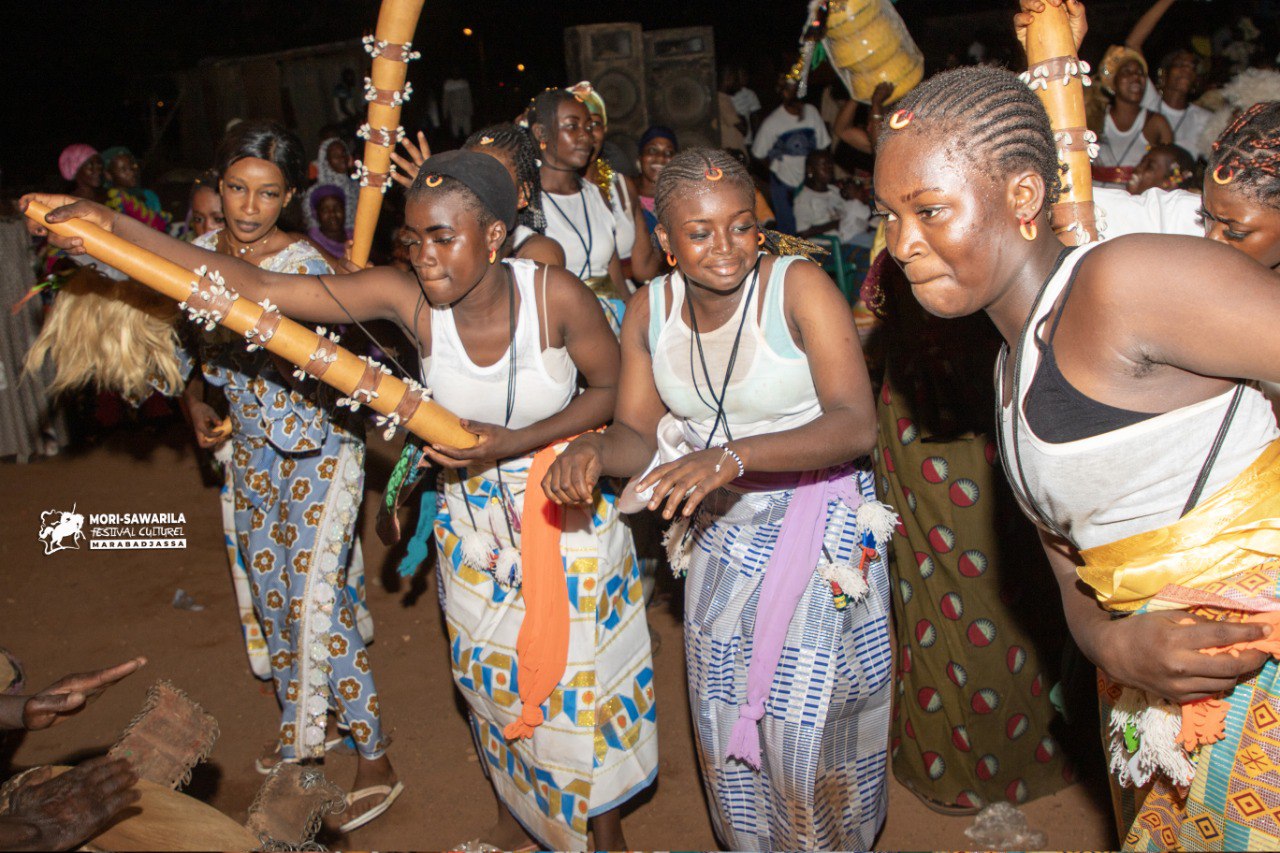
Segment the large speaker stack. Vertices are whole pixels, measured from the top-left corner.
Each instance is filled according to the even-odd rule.
[[[619,147],[631,165],[638,153],[637,139],[649,125],[665,125],[675,131],[681,148],[697,146],[718,147],[720,142],[713,28],[693,27],[643,32],[638,23],[613,23],[572,27],[565,29],[565,41],[568,84],[588,79],[605,100],[609,121],[608,139]]]
[[[713,29],[709,27],[690,27],[644,32],[646,78],[650,124],[667,126],[674,130],[681,148],[700,147],[719,148],[720,142]]]
[[[632,23],[611,23],[573,27],[565,29],[565,50],[569,84],[588,79],[604,100],[608,114],[607,140],[618,146],[630,164],[638,155],[638,138],[649,125],[646,102],[644,63],[644,41],[640,25]]]

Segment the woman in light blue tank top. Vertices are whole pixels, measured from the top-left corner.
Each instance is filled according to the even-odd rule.
[[[874,409],[851,312],[833,283],[814,263],[759,253],[762,237],[754,216],[754,187],[743,166],[722,150],[690,149],[673,158],[660,177],[655,201],[658,239],[676,261],[672,274],[654,280],[633,300],[622,329],[623,366],[618,408],[609,430],[577,439],[548,472],[547,493],[565,504],[585,501],[601,475],[634,477],[619,502],[625,512],[648,505],[673,522],[666,538],[674,571],[686,575],[685,644],[690,704],[705,789],[717,834],[727,849],[868,849],[883,822],[890,683],[887,582],[882,546],[894,523],[893,513],[875,501],[867,454],[874,443]]]

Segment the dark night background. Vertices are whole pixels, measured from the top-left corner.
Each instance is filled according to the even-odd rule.
[[[7,194],[30,187],[57,189],[56,154],[70,142],[85,141],[99,148],[125,143],[145,160],[144,182],[173,166],[204,167],[204,163],[180,163],[173,158],[172,125],[153,148],[153,128],[162,126],[179,90],[173,73],[215,57],[242,56],[357,38],[374,27],[379,0],[248,0],[22,3],[5,0],[0,26],[5,45],[0,55],[0,114],[5,118],[0,140],[0,189]],[[417,89],[438,86],[454,67],[471,79],[477,102],[476,126],[509,117],[541,87],[566,83],[562,28],[580,24],[633,20],[648,29],[700,25],[716,27],[716,61],[745,64],[768,110],[774,76],[791,62],[806,8],[805,0],[727,2],[660,0],[626,3],[603,0],[553,0],[541,4],[508,0],[427,0],[414,44],[425,56],[411,67],[411,79]],[[937,69],[950,49],[962,55],[975,36],[981,39],[995,58],[1018,63],[1009,21],[1015,0],[901,0],[898,8],[927,57],[929,71]],[[1197,31],[1207,33],[1239,13],[1251,13],[1272,56],[1276,53],[1276,0],[1179,0],[1147,48],[1152,59]],[[1148,3],[1099,0],[1089,5],[1092,27],[1084,55],[1100,52],[1111,39],[1120,39]],[[464,25],[476,30],[471,40],[460,35]],[[411,103],[404,124],[414,131]],[[483,79],[479,50],[485,55]]]

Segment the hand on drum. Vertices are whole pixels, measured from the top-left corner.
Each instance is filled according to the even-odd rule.
[[[43,690],[26,699],[23,709],[22,720],[24,728],[31,731],[45,729],[77,713],[107,688],[135,672],[146,664],[146,657],[138,657],[124,663],[101,670],[65,676]]]
[[[1217,696],[1232,689],[1239,679],[1257,670],[1269,658],[1266,653],[1255,650],[1241,651],[1238,656],[1230,654],[1207,655],[1201,649],[1227,646],[1259,640],[1269,635],[1271,627],[1258,623],[1242,623],[1206,620],[1181,611],[1161,611],[1135,615],[1105,623],[1098,664],[1113,679],[1181,703]]]
[[[574,440],[552,464],[542,484],[545,493],[554,503],[565,505],[590,503],[594,498],[595,487],[602,470],[600,455],[599,437],[598,433],[589,433]]]
[[[50,224],[79,218],[112,232],[115,216],[114,212],[100,204],[68,195],[32,193],[25,195],[20,199],[19,206],[24,213],[31,201],[45,205],[50,211],[46,218]],[[66,237],[52,233],[42,224],[28,217],[26,222],[29,233],[35,236],[46,236],[51,244],[73,255],[85,253],[82,239],[74,236]]]
[[[102,756],[83,763],[51,779],[21,785],[11,794],[9,811],[0,819],[0,850],[65,850],[72,849],[105,829],[121,811],[139,799],[141,795],[135,786],[139,778],[126,759]]]
[[[1015,34],[1024,51],[1026,50],[1026,33],[1033,14],[1043,12],[1047,5],[1055,7],[1065,6],[1076,50],[1078,51],[1088,30],[1085,8],[1082,0],[1020,0],[1021,11],[1014,15]]]
[[[737,478],[739,469],[735,460],[721,446],[688,454],[676,461],[659,466],[636,483],[636,490],[642,492],[653,487],[652,497],[647,508],[656,512],[665,502],[662,517],[670,521],[677,513],[689,517],[708,494]]]

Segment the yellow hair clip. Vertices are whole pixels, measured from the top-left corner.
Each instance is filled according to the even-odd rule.
[[[425,185],[430,188],[434,188],[440,186],[443,181],[443,176],[436,174],[431,174],[425,180]]]

